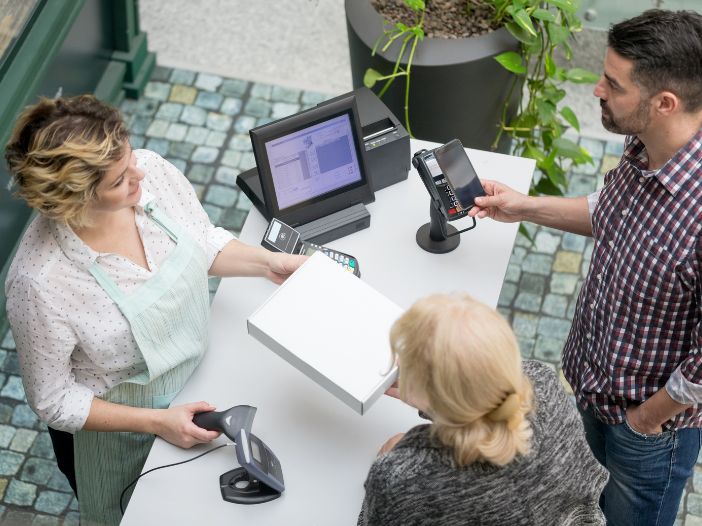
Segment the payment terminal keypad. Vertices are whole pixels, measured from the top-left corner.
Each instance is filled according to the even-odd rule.
[[[469,212],[460,206],[454,193],[448,184],[447,181],[433,155],[427,156],[426,165],[430,172],[435,186],[443,205],[447,212],[449,221],[464,217]]]
[[[322,252],[323,254],[337,262],[345,270],[352,273],[357,276],[360,276],[359,266],[357,260],[353,257],[347,254],[335,251],[326,247],[307,242],[303,242],[299,253],[309,255],[317,251]]]

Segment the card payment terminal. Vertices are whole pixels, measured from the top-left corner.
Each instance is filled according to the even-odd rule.
[[[321,252],[341,265],[344,269],[360,278],[360,270],[358,262],[355,258],[347,254],[322,246],[306,241],[300,241],[300,233],[296,230],[288,225],[273,217],[268,227],[260,244],[271,251],[284,252],[292,254],[311,255],[316,252]]]

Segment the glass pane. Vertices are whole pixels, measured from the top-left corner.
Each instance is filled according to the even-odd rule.
[[[41,0],[0,0],[0,66],[8,56],[13,46],[19,38]]]
[[[700,0],[582,0],[579,14],[585,27],[596,29],[608,29],[610,25],[639,14],[648,9],[655,8],[674,10],[690,10],[701,12]]]

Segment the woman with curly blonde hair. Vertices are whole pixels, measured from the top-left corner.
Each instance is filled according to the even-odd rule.
[[[215,409],[204,401],[171,407],[170,404],[199,363],[207,347],[209,311],[208,276],[261,276],[279,284],[302,263],[304,257],[278,254],[240,243],[228,232],[211,224],[187,179],[175,167],[155,153],[145,150],[132,151],[125,125],[118,111],[90,96],[44,100],[21,113],[5,153],[17,195],[39,213],[26,230],[10,268],[6,283],[8,319],[15,339],[26,396],[31,407],[49,427],[59,466],[69,479],[80,500],[81,524],[119,524],[121,492],[141,471],[155,434],[182,448],[212,441],[219,434],[198,427],[192,423],[193,414]]]
[[[532,360],[522,363],[515,335],[500,314],[466,295],[434,295],[418,301],[393,325],[390,337],[392,350],[400,369],[399,386],[387,392],[418,408],[433,423],[422,425],[388,439],[371,468],[365,484],[366,494],[358,525],[509,525],[564,525],[605,524],[597,502],[607,479],[606,470],[594,459],[585,441],[582,423],[574,406],[570,403],[551,368]]]

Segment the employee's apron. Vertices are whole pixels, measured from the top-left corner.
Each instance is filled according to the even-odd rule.
[[[89,271],[118,306],[130,325],[132,333],[145,362],[146,370],[111,389],[99,398],[113,403],[144,408],[167,408],[198,364],[207,346],[208,336],[209,302],[206,255],[181,226],[177,224],[149,203],[145,208],[147,215],[176,242],[176,246],[156,274],[130,295],[123,294],[95,261]],[[80,505],[81,524],[97,524],[118,525],[121,519],[119,497],[124,488],[140,474],[155,436],[141,433],[80,431],[75,434],[74,447],[77,485]],[[125,508],[131,493],[131,489],[124,498]]]

